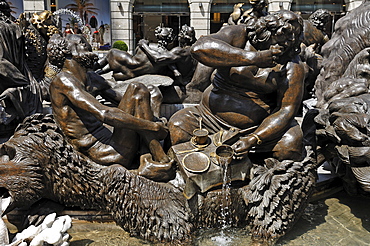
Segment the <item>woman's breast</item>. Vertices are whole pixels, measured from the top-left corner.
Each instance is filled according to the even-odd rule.
[[[211,111],[214,114],[229,124],[239,128],[246,128],[260,124],[274,109],[276,99],[273,99],[273,95],[259,95],[252,92],[240,91],[239,93],[212,88],[209,88],[204,94],[203,102]]]

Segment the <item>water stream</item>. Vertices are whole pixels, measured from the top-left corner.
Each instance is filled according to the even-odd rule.
[[[211,237],[212,242],[214,242],[214,245],[224,246],[228,246],[232,244],[233,240],[233,238],[230,233],[227,233],[230,231],[232,222],[230,218],[230,208],[231,198],[230,191],[231,187],[230,176],[230,172],[228,172],[229,168],[229,164],[225,161],[225,163],[220,163],[220,167],[221,166],[223,170],[222,175],[223,175],[222,180],[223,180],[222,189],[222,201],[220,207],[221,205],[220,211],[221,209],[221,217],[219,221],[220,225],[221,225],[220,230],[218,234]]]
[[[302,216],[288,233],[277,242],[277,246],[352,246],[363,246],[370,245],[370,199],[362,197],[351,197],[344,190],[328,197],[309,203]],[[105,223],[95,223],[74,219],[72,228],[67,232],[71,235],[70,246],[142,246],[146,245],[157,246],[161,246],[166,244],[154,244],[138,238],[132,237],[113,222]],[[248,246],[251,242],[250,236],[248,230],[244,228],[231,228],[227,219],[223,227],[212,229],[198,229],[193,233],[194,237],[193,241],[184,245],[189,246]],[[7,223],[8,228],[13,233],[17,232],[14,225]],[[229,211],[225,210],[222,216],[226,218]],[[225,185],[225,193],[228,188]]]
[[[277,246],[349,246],[361,246],[370,245],[370,200],[359,197],[351,197],[342,191],[327,198],[312,202],[308,206],[303,215],[292,229],[282,238],[277,242]],[[73,227],[68,231],[72,237],[70,246],[134,246],[155,245],[143,240],[129,236],[129,234],[113,223],[92,223],[80,221],[73,222]],[[249,232],[243,228],[232,228],[207,229],[201,229],[196,231],[194,241],[186,245],[193,246],[217,246],[221,245],[234,246],[245,246],[251,243]]]
[[[230,178],[228,174],[228,169],[229,165],[227,163],[223,165],[222,164],[223,170],[223,175],[222,194],[222,202],[220,206],[221,206],[221,217],[220,221],[221,227],[222,229],[226,229],[230,227],[231,225],[231,221],[229,217],[230,213],[229,209],[231,200],[230,191],[231,185]]]

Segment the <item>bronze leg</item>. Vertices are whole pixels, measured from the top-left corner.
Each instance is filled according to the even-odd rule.
[[[191,139],[193,130],[199,127],[199,122],[193,115],[191,110],[195,110],[191,108],[187,108],[179,111],[174,114],[170,119],[168,123],[168,125],[170,133],[171,140],[171,144],[174,145],[188,141]]]
[[[284,160],[288,160],[301,161],[303,157],[303,134],[301,129],[298,123],[297,124],[291,127],[278,142],[273,149],[273,157],[279,160],[280,161]]]
[[[129,85],[118,107],[127,113],[128,113],[142,119],[150,120],[152,121],[154,117],[153,112],[151,108],[150,95],[149,91],[143,84],[134,82]],[[169,160],[168,156],[165,153],[159,141],[155,138],[155,134],[149,131],[141,131],[137,132],[142,138],[148,146],[151,153],[154,161],[164,162],[168,162]],[[116,143],[123,146],[128,145],[126,142],[128,138],[127,134],[131,135],[131,139],[136,138],[137,140],[137,135],[133,136],[132,132],[135,131],[124,129],[115,129],[111,140]]]

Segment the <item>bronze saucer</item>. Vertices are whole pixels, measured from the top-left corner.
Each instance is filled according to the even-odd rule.
[[[194,173],[201,173],[207,171],[210,165],[210,161],[209,157],[205,154],[200,152],[193,152],[186,155],[185,155],[182,161],[183,163],[183,167],[188,171]]]

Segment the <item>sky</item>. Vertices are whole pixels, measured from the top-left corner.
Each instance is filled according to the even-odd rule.
[[[17,13],[12,13],[12,15],[16,18],[18,18],[20,14],[24,12],[23,9],[23,0],[9,0],[11,1],[7,1],[13,3],[9,5],[12,7],[12,6],[15,8],[12,8],[13,11]]]

